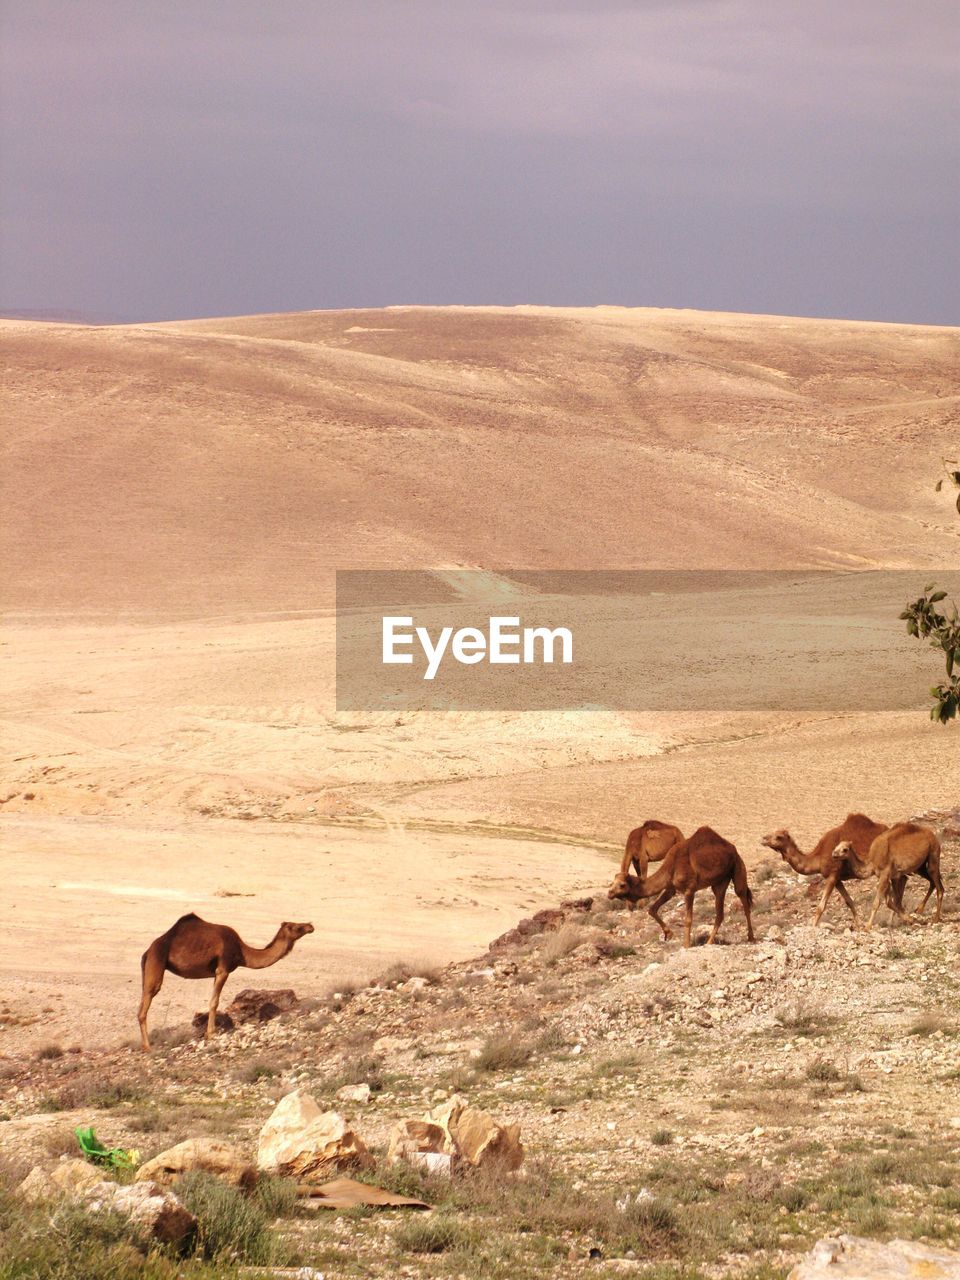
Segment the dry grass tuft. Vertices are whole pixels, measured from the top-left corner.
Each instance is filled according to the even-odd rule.
[[[543,962],[549,967],[555,965],[559,960],[575,951],[586,939],[584,931],[580,926],[572,923],[566,923],[557,931],[549,935],[540,952]]]

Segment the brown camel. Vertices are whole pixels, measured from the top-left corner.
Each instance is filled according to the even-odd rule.
[[[865,857],[874,839],[888,829],[884,824],[877,823],[860,813],[850,813],[843,823],[827,831],[809,854],[801,852],[787,829],[781,829],[764,837],[760,843],[777,852],[800,875],[820,875],[824,881],[824,888],[816,910],[814,924],[818,925],[835,887],[852,914],[854,925],[858,922],[856,907],[842,881],[858,878],[849,861],[833,857],[836,848],[841,841],[849,841],[858,854]]]
[[[263,949],[248,946],[230,926],[207,922],[192,913],[180,917],[169,930],[152,942],[142,957],[142,996],[138,1017],[144,1051],[151,1049],[147,1029],[147,1015],[153,999],[159,991],[167,970],[180,977],[190,979],[213,978],[213,989],[209,1006],[206,1040],[213,1035],[220,994],[229,974],[238,967],[257,969],[268,967],[285,957],[301,937],[314,931],[313,924],[283,922],[273,940]]]
[[[749,942],[755,941],[751,920],[752,894],[747,881],[746,868],[735,846],[708,827],[701,827],[689,838],[673,846],[656,872],[648,877],[637,877],[623,873],[617,876],[608,893],[608,897],[633,901],[655,897],[648,910],[662,930],[664,940],[672,938],[672,932],[659,915],[660,910],[675,894],[683,895],[686,907],[685,916],[684,947],[691,946],[694,897],[699,890],[711,887],[716,901],[715,921],[707,942],[715,943],[724,915],[724,899],[731,880],[744,909]]]
[[[628,834],[619,874],[628,875],[632,863],[636,874],[642,878],[646,876],[649,862],[662,861],[673,845],[681,842],[685,838],[678,827],[655,820],[648,820]]]
[[[847,859],[858,879],[865,879],[872,875],[878,876],[877,890],[866,928],[871,929],[883,898],[899,918],[905,922],[909,919],[903,909],[902,896],[907,876],[917,874],[928,880],[928,891],[916,914],[922,913],[931,894],[936,890],[937,898],[935,922],[941,922],[944,890],[940,872],[940,840],[930,828],[909,822],[897,824],[880,834],[872,843],[865,857],[859,855],[850,842],[841,842],[834,851],[834,857]]]

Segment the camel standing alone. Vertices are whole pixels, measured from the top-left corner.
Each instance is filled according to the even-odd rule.
[[[878,876],[877,891],[866,928],[871,929],[882,901],[886,898],[891,908],[905,923],[908,919],[902,905],[903,888],[908,875],[917,874],[928,880],[928,891],[917,912],[921,914],[935,888],[937,895],[935,922],[941,922],[944,890],[940,872],[940,841],[931,829],[909,822],[894,825],[878,836],[872,843],[865,857],[860,857],[851,842],[841,842],[834,851],[833,858],[848,860],[857,878],[865,879],[872,875]]]
[[[760,843],[777,852],[800,875],[820,875],[824,881],[824,888],[816,910],[814,924],[818,925],[835,887],[853,916],[854,925],[858,920],[856,908],[842,881],[859,878],[848,860],[833,857],[840,842],[849,841],[857,854],[865,857],[873,841],[887,829],[885,824],[876,823],[861,813],[850,813],[842,824],[831,829],[823,835],[809,854],[802,853],[787,829],[781,829],[764,837]]]
[[[689,838],[672,847],[658,870],[650,877],[637,877],[622,873],[616,877],[608,893],[609,898],[635,900],[656,897],[648,910],[662,930],[664,940],[672,938],[672,932],[659,915],[659,911],[675,894],[683,895],[686,907],[685,916],[684,947],[691,946],[694,897],[698,891],[708,887],[713,890],[716,904],[715,921],[707,942],[714,943],[724,916],[724,899],[731,880],[744,911],[749,942],[755,941],[751,920],[752,894],[747,881],[745,865],[735,846],[708,827],[701,827]]]
[[[213,1035],[220,994],[229,974],[238,967],[257,969],[268,967],[285,957],[301,937],[314,931],[313,924],[283,922],[271,942],[263,949],[248,946],[230,926],[206,922],[191,912],[178,919],[170,929],[152,942],[142,957],[142,997],[138,1015],[143,1049],[147,1051],[151,1048],[147,1030],[147,1016],[152,1001],[160,989],[167,970],[182,978],[194,979],[213,978],[213,989],[209,1006],[206,1039]]]
[[[628,834],[619,874],[629,874],[631,862],[637,875],[642,878],[646,876],[649,862],[662,861],[673,846],[683,841],[684,837],[680,829],[674,825],[655,820],[648,820]]]

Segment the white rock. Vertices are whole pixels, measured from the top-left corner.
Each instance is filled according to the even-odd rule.
[[[960,1275],[960,1252],[927,1247],[910,1241],[894,1240],[887,1243],[844,1235],[819,1241],[804,1260],[797,1264],[789,1274],[788,1280],[902,1280],[922,1276],[927,1280],[957,1280]]]
[[[257,1164],[261,1170],[304,1179],[324,1178],[344,1166],[368,1167],[373,1163],[365,1145],[356,1133],[349,1129],[343,1117],[337,1111],[322,1112],[313,1098],[301,1088],[282,1098],[261,1130],[258,1147]]]
[[[361,1084],[348,1085],[344,1086],[338,1090],[336,1096],[338,1100],[363,1104],[368,1103],[371,1096],[371,1089],[368,1083],[359,1083]]]

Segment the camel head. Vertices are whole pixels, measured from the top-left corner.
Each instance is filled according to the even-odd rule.
[[[792,845],[792,839],[789,833],[786,829],[780,829],[763,837],[761,841],[762,845],[774,851],[779,853],[781,857],[785,856],[786,852]]]
[[[625,900],[631,902],[635,902],[644,895],[639,892],[641,881],[638,877],[626,872],[618,872],[613,881],[608,891],[608,898],[614,900]]]
[[[303,923],[283,922],[278,932],[278,937],[289,942],[291,946],[302,937],[310,933],[314,932],[314,926],[310,923]]]
[[[834,860],[841,860],[856,857],[854,847],[850,841],[841,841],[835,847],[831,855]]]

